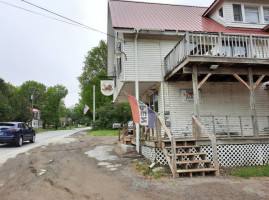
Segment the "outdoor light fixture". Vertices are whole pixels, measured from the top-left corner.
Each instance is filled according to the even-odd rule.
[[[115,54],[117,58],[121,58],[122,54],[125,56],[125,60],[127,61],[127,57],[125,53],[121,51],[121,46],[120,43],[117,47]]]
[[[220,66],[218,65],[212,65],[211,64],[210,69],[214,70],[218,68]]]
[[[263,89],[268,90],[269,90],[269,82],[267,82],[264,84],[265,88]]]

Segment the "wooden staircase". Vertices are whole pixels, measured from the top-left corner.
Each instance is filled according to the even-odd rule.
[[[165,132],[169,139],[162,139],[160,136],[159,144],[163,151],[165,155],[171,170],[174,178],[181,176],[187,176],[191,177],[194,175],[200,175],[204,176],[207,174],[211,174],[219,176],[219,168],[217,154],[217,149],[216,138],[214,134],[209,133],[200,121],[194,116],[192,116],[192,132],[193,138],[183,139],[177,139],[171,134],[169,129],[166,126],[159,115],[157,122],[157,128],[158,134],[161,134],[161,128],[163,128]],[[212,157],[213,159],[213,165],[211,165],[211,161],[206,159],[206,153],[201,152],[201,147],[197,145],[197,139],[201,138],[201,131],[210,139],[213,153]]]
[[[206,153],[201,152],[201,147],[197,145],[197,141],[194,139],[189,138],[191,139],[176,139],[174,143],[175,143],[175,146],[173,147],[172,142],[171,140],[163,140],[162,143],[162,147],[164,154],[165,154],[168,161],[170,167],[173,173],[174,178],[181,176],[186,176],[190,177],[198,175],[203,176],[207,175],[208,174],[218,175],[218,169],[214,168],[213,164],[212,166],[210,160],[206,160]],[[173,148],[174,148],[175,153],[173,152]]]

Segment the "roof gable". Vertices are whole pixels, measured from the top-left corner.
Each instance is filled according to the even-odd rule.
[[[205,7],[186,6],[180,5],[163,4],[140,2],[136,2],[117,0],[109,0],[109,8],[111,13],[111,17],[112,23],[113,28],[134,29],[135,28],[139,29],[156,30],[179,31],[209,32],[237,33],[256,34],[269,34],[264,31],[260,29],[227,28],[218,23],[212,19],[211,19],[202,15],[209,9]],[[219,0],[217,0],[208,8],[211,8],[218,3]]]

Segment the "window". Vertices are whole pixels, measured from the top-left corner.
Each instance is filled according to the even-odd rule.
[[[269,7],[265,7],[263,8],[264,16],[264,22],[267,24],[269,24]]]
[[[245,11],[245,21],[247,22],[254,23],[258,23],[260,22],[259,17],[259,8],[254,6],[246,6],[244,7]]]
[[[219,10],[219,16],[222,17],[223,17],[223,10],[222,6]]]
[[[158,112],[158,91],[155,91],[154,94],[153,93],[150,97],[150,107],[153,111]]]
[[[234,17],[234,21],[243,21],[242,15],[242,11],[241,6],[240,4],[233,4],[233,9]]]

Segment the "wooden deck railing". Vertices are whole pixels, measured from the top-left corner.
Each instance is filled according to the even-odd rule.
[[[194,116],[192,116],[192,122],[193,132],[193,136],[195,139],[199,139],[200,131],[203,131],[207,136],[210,140],[211,141],[213,154],[214,168],[217,169],[216,174],[218,177],[219,173],[219,167],[217,153],[216,136],[213,134],[209,133],[202,123]]]
[[[186,33],[170,52],[167,55],[164,59],[165,66],[165,70],[166,74],[173,70],[176,67],[188,56],[208,56],[221,57],[242,58],[269,59],[269,36],[243,35],[228,34],[216,33],[198,33],[186,32]]]
[[[212,131],[216,137],[229,137],[227,138],[235,137],[239,137],[254,136],[253,133],[253,117],[255,116],[249,115],[201,115],[200,118],[201,121],[207,129],[208,130]],[[257,116],[258,120],[259,135],[269,135],[269,116],[265,116],[259,115]]]

